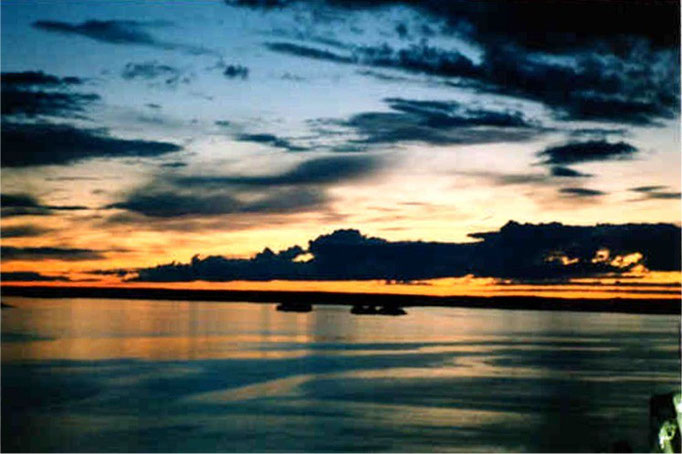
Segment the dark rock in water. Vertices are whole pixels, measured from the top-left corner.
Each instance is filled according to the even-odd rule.
[[[405,315],[407,314],[405,310],[400,307],[396,306],[383,306],[378,312],[379,315],[383,315],[398,316]]]
[[[377,314],[377,310],[376,306],[372,305],[363,305],[357,304],[352,307],[350,312],[353,314],[358,315],[375,315]]]
[[[301,312],[303,313],[312,311],[312,306],[310,303],[292,302],[288,302],[286,303],[280,303],[276,308],[277,311],[290,312]]]

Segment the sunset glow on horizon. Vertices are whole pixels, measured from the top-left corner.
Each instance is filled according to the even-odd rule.
[[[97,286],[324,291],[442,295],[529,295],[574,298],[680,298],[680,222],[679,30],[671,29],[666,6],[624,9],[611,30],[601,30],[588,19],[570,34],[529,16],[534,7],[485,1],[479,10],[462,1],[446,7],[382,1],[371,7],[361,2],[142,2],[19,2],[2,2],[2,285]],[[505,13],[525,18],[523,34],[504,19]],[[576,12],[568,1],[558,4],[570,18]],[[637,26],[640,14],[661,25]]]

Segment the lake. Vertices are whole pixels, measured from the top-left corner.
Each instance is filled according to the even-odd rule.
[[[88,299],[40,299],[7,297],[2,300],[15,307],[2,309],[2,451],[288,452],[374,451],[608,451],[615,441],[626,441],[636,452],[649,450],[649,398],[654,394],[680,390],[679,316],[673,316],[410,307],[404,317],[360,316],[350,314],[348,306],[319,306],[309,313],[276,312],[273,304]]]

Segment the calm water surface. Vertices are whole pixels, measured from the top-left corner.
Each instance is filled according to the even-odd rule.
[[[607,451],[615,441],[625,440],[637,451],[648,450],[648,399],[652,394],[672,391],[680,388],[679,316],[663,316],[429,308],[411,308],[407,317],[353,316],[348,307],[326,306],[307,314],[275,312],[274,305],[126,300],[4,298],[14,308],[2,310],[2,451],[237,451],[338,451]]]

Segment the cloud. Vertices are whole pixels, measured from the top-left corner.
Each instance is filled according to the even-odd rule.
[[[3,87],[23,88],[50,87],[63,87],[76,85],[80,85],[84,83],[84,79],[70,76],[66,77],[60,77],[45,73],[42,71],[25,71],[23,72],[3,72],[2,77],[0,81]]]
[[[108,205],[108,209],[120,209],[154,218],[168,218],[194,216],[210,216],[234,214],[280,214],[295,213],[322,207],[328,200],[325,189],[329,185],[350,181],[370,175],[379,167],[381,162],[378,158],[370,156],[346,157],[335,156],[315,158],[303,162],[288,171],[279,174],[259,176],[170,176],[164,179],[155,181],[128,194],[123,201]]]
[[[651,270],[671,271],[680,269],[680,228],[670,224],[639,224],[584,226],[566,226],[559,223],[543,224],[520,224],[511,221],[498,231],[470,234],[478,243],[445,243],[414,241],[391,242],[380,238],[368,237],[355,230],[338,230],[310,241],[306,249],[296,245],[276,253],[267,248],[250,259],[231,259],[219,256],[195,257],[188,263],[174,263],[138,269],[135,281],[179,281],[286,280],[376,280],[409,281],[445,277],[473,276],[523,280],[556,279],[593,276],[618,275],[642,264]],[[305,261],[296,260],[305,254],[313,258]]]
[[[326,196],[318,191],[305,188],[292,190],[275,190],[255,200],[245,201],[226,191],[220,191],[216,193],[207,193],[203,191],[192,191],[183,193],[181,189],[167,191],[146,188],[130,193],[124,201],[108,205],[106,208],[121,209],[153,218],[171,218],[191,216],[209,216],[254,213],[260,214],[285,213],[296,213],[319,206],[326,201]]]
[[[584,142],[570,142],[562,145],[550,147],[538,153],[538,156],[545,158],[543,164],[558,165],[571,164],[587,162],[628,159],[638,152],[638,149],[628,143],[622,142],[612,143],[602,140],[595,140]]]
[[[25,271],[18,271],[16,272],[0,272],[0,281],[8,282],[13,281],[21,282],[36,281],[55,281],[68,282],[71,280],[69,278],[62,276],[47,276],[37,272]]]
[[[88,106],[101,98],[97,94],[72,92],[71,88],[82,84],[84,80],[76,77],[60,77],[36,71],[29,71],[25,72],[2,72],[1,82],[2,94],[1,112],[4,119],[11,116],[18,117],[54,116],[82,118],[82,114]]]
[[[320,60],[348,64],[357,62],[354,58],[340,55],[326,50],[322,50],[306,46],[282,42],[278,42],[274,43],[266,43],[265,47],[272,51],[285,54]]]
[[[28,261],[52,260],[69,261],[96,260],[103,259],[102,251],[88,249],[72,248],[50,247],[24,247],[2,246],[0,249],[0,254],[3,261],[13,261],[17,260]]]
[[[667,192],[651,192],[646,195],[645,198],[649,199],[653,199],[680,200],[681,196],[681,192],[671,192],[665,191]]]
[[[568,167],[560,166],[552,166],[550,170],[552,176],[557,177],[567,178],[586,177],[590,177],[591,175],[580,172],[575,170]]]
[[[610,3],[592,2],[588,3],[565,0],[554,1],[551,8],[535,2],[497,0],[484,2],[425,0],[416,1],[390,0],[367,1],[363,0],[225,0],[229,5],[268,9],[283,9],[303,4],[308,10],[322,6],[343,10],[366,10],[373,11],[386,6],[408,6],[425,15],[427,20],[442,19],[448,26],[444,31],[473,39],[489,46],[504,43],[511,43],[529,50],[542,51],[581,49],[603,43],[610,44],[614,50],[618,50],[630,43],[629,39],[633,37],[645,39],[658,48],[678,48],[680,41],[679,5],[675,2],[622,2],[615,8]],[[347,13],[336,16],[341,20],[347,19]],[[328,15],[317,15],[324,18],[335,17]]]
[[[360,137],[352,141],[356,144],[393,144],[401,142],[423,142],[437,145],[490,143],[514,141],[526,141],[544,133],[544,129],[524,116],[521,112],[512,110],[498,111],[467,107],[457,102],[426,100],[411,100],[399,98],[388,98],[384,100],[393,111],[389,112],[365,112],[354,115],[344,121],[334,122],[339,126],[350,128]]]
[[[642,186],[631,188],[630,191],[636,192],[647,193],[659,191],[667,188],[669,186],[659,185],[652,185],[648,186]]]
[[[425,43],[411,45],[403,49],[395,49],[386,44],[380,47],[366,46],[348,46],[353,52],[349,55],[343,55],[327,50],[285,42],[265,43],[268,49],[275,52],[307,58],[344,64],[353,64],[373,67],[394,68],[416,73],[452,77],[480,77],[480,71],[469,58],[456,51],[446,51],[430,46]]]
[[[442,49],[422,43],[397,50],[386,44],[378,47],[366,46],[351,46],[351,55],[343,55],[325,50],[289,43],[268,43],[269,50],[296,56],[339,63],[388,68],[446,78],[469,81],[469,88],[480,93],[494,93],[540,102],[552,109],[555,117],[560,120],[602,121],[643,125],[654,124],[660,119],[673,119],[678,113],[679,97],[675,89],[679,84],[679,67],[674,52],[633,51],[630,56],[605,58],[598,50],[561,56],[564,61],[558,61],[547,56],[531,54],[522,49],[507,45],[486,49],[481,64],[475,64],[468,58],[457,51]]]
[[[382,162],[379,158],[372,156],[336,156],[334,157],[322,157],[306,160],[287,172],[275,175],[253,176],[196,176],[180,177],[175,180],[180,186],[210,186],[235,185],[251,187],[318,185],[328,185],[372,175],[381,166]]]
[[[141,79],[150,81],[161,79],[166,86],[174,87],[181,83],[189,83],[190,77],[183,74],[181,70],[175,67],[168,65],[159,63],[154,61],[138,63],[127,63],[121,74],[124,79],[129,80]],[[159,109],[157,108],[161,107],[155,104],[150,105],[146,106]]]
[[[46,205],[41,203],[34,197],[28,194],[17,193],[15,194],[0,194],[0,204],[2,217],[10,217],[24,215],[49,215],[56,211],[68,211],[85,210],[90,208],[85,206],[71,205]],[[3,229],[3,236],[6,230]]]
[[[239,78],[243,80],[247,79],[249,74],[249,68],[239,65],[227,65],[223,71],[223,75],[228,78],[231,79]]]
[[[679,200],[682,198],[682,194],[680,192],[672,191],[665,191],[669,186],[657,185],[652,185],[648,186],[642,186],[631,188],[630,191],[642,194],[642,197],[638,199],[634,199],[633,201],[656,200]]]
[[[0,159],[3,167],[22,167],[39,165],[66,164],[89,158],[106,157],[157,156],[181,150],[181,146],[168,142],[122,139],[111,136],[104,129],[86,129],[64,124],[53,124],[45,122],[31,123],[23,123],[11,121],[2,121],[2,152]]]
[[[88,271],[88,274],[108,276],[109,275],[121,277],[125,277],[127,275],[131,273],[131,270],[120,268],[114,269],[108,269],[92,270]]]
[[[33,22],[33,27],[44,31],[61,34],[83,36],[96,41],[119,45],[137,45],[166,50],[180,50],[192,54],[212,54],[216,53],[201,47],[178,43],[168,42],[159,40],[152,36],[146,29],[166,25],[158,22],[148,22],[129,20],[90,20],[75,24],[61,21],[43,21]]]
[[[34,237],[42,236],[51,231],[51,229],[46,228],[36,225],[28,224],[20,225],[4,227],[0,230],[0,236],[5,239],[13,238]],[[3,211],[2,216],[5,216],[4,211],[5,207],[3,206]]]
[[[236,141],[266,144],[276,148],[280,148],[292,152],[297,152],[308,151],[308,148],[298,145],[293,144],[290,140],[270,134],[261,133],[259,134],[241,134],[235,137]]]
[[[53,116],[83,118],[81,114],[88,105],[100,99],[99,95],[93,94],[65,93],[37,91],[7,91],[3,90],[2,95],[2,117],[12,115],[21,115],[29,117],[42,116]]]
[[[675,7],[659,5],[650,9],[629,3],[615,10],[610,6],[593,3],[585,5],[566,0],[553,3],[551,14],[546,7],[528,2],[450,2],[446,5],[438,5],[434,2],[407,2],[416,12],[427,13],[424,19],[433,23],[433,15],[444,19],[449,26],[440,27],[441,38],[457,38],[480,50],[480,61],[476,61],[456,49],[428,42],[430,37],[422,36],[418,42],[371,45],[344,43],[330,47],[343,48],[343,52],[321,47],[314,36],[299,36],[315,43],[316,47],[286,42],[267,43],[266,47],[273,51],[295,56],[338,63],[394,69],[437,77],[440,83],[466,85],[482,94],[500,94],[543,103],[550,109],[557,120],[606,122],[640,125],[658,125],[679,115],[679,18]],[[406,6],[405,2],[392,1],[368,2],[346,2],[329,1],[310,4],[313,9],[325,4],[334,8],[376,10],[379,6],[395,5]],[[644,25],[639,17],[657,18],[661,28]],[[566,13],[564,17],[558,17],[553,7]],[[303,1],[278,5],[283,8]],[[403,23],[395,22],[392,32]]]
[[[566,188],[560,188],[559,192],[566,195],[584,198],[601,196],[606,194],[605,192],[597,190],[583,188],[577,187],[568,187]]]
[[[187,163],[179,161],[173,161],[175,162],[170,162],[161,164],[160,166],[166,168],[179,168],[186,167]]]

